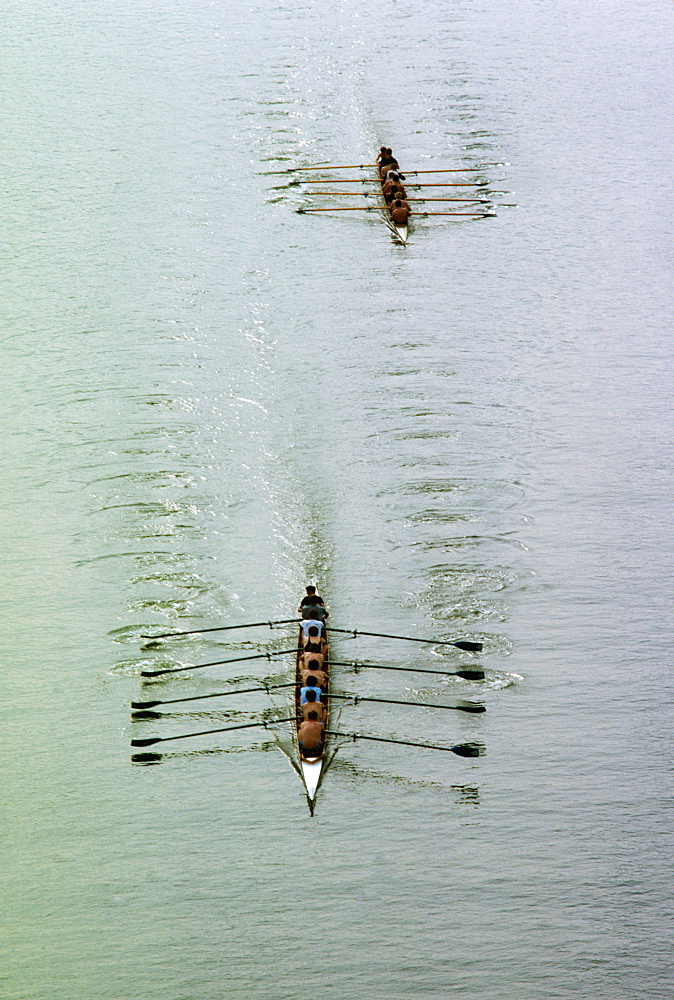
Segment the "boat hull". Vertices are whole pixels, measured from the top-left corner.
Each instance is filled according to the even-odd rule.
[[[307,756],[300,750],[298,737],[298,753],[305,787],[310,803],[314,801],[321,779],[327,747],[327,737],[325,737],[322,749],[318,756]],[[301,670],[303,643],[303,632],[300,626],[298,638],[298,651],[296,661],[296,702],[297,724],[298,734],[300,724],[302,720],[301,693]],[[329,726],[328,714],[329,710],[329,688],[321,699],[326,709],[325,727],[326,731]],[[326,641],[323,668],[328,675],[329,680],[328,650]]]

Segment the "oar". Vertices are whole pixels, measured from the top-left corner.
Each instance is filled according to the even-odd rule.
[[[218,661],[213,661],[206,663],[191,666],[176,668],[168,668],[157,671],[153,671],[141,670],[141,676],[146,677],[154,677],[199,669],[212,666],[266,658],[271,661],[273,657],[297,652],[297,646],[292,649],[268,653],[257,654]]]
[[[435,201],[483,204],[490,204],[490,199],[481,199],[473,197],[451,198],[444,197],[440,198],[426,197],[417,198],[408,196],[407,201],[422,202]],[[310,191],[312,197],[317,195],[328,196],[337,196],[350,197],[354,196],[354,192],[344,191]],[[367,198],[375,198],[379,196],[375,193],[367,192],[362,192],[362,197]]]
[[[295,167],[280,171],[271,171],[262,173],[257,175],[263,176],[272,175],[278,175],[297,172],[317,170],[359,169],[370,168],[374,168],[378,164],[359,164],[343,165],[317,164],[309,167]]]
[[[336,179],[324,178],[311,181],[304,181],[303,184],[324,184],[328,183],[337,184],[349,183],[362,184],[374,184],[380,186],[376,179],[366,178]],[[484,184],[478,184],[471,182],[455,182],[425,183],[421,182],[410,186],[416,187],[445,187],[449,186],[456,187],[474,187],[487,186]]]
[[[359,211],[366,211],[370,212],[383,210],[378,206],[355,206],[351,207],[341,207],[319,208],[307,208],[301,207],[296,210],[297,214],[303,214],[325,212]]]
[[[483,218],[496,217],[496,213],[491,213],[483,212],[477,213],[455,212],[417,212],[416,215],[421,217],[436,216],[472,217]]]
[[[329,212],[359,211],[381,211],[384,207],[376,206],[359,206],[343,207],[318,208],[307,208],[301,207],[295,210],[299,214],[303,214]],[[483,218],[492,216],[496,213],[491,213],[479,212],[475,213],[469,212],[417,212],[416,215],[425,217],[432,215],[447,215],[459,217],[476,217]]]
[[[475,703],[466,703],[462,705],[449,706],[430,703],[424,703],[367,697],[356,695],[339,695],[330,693],[330,699],[347,700],[352,700],[356,705],[360,702],[371,702],[418,707],[425,707],[449,710],[457,710],[475,714],[486,712],[485,706]]]
[[[272,627],[276,625],[295,623],[299,622],[299,619],[295,618],[294,619],[248,623],[237,625],[223,626],[200,629],[193,629],[185,631],[170,632],[153,635],[141,635],[140,638],[148,639],[171,638],[180,636],[201,634],[219,631],[266,626]]]
[[[326,631],[333,631],[352,635],[356,637],[359,635],[388,638],[432,644],[437,645],[451,645],[466,651],[482,651],[484,645],[480,642],[475,642],[464,640],[456,640],[452,641],[448,640],[428,639],[387,634],[373,633],[361,630],[351,629],[342,629],[331,626],[326,626]]]
[[[328,663],[331,665],[351,667],[357,671],[363,668],[372,668],[403,672],[407,672],[431,674],[445,677],[448,676],[458,676],[467,680],[482,680],[486,677],[483,669],[462,669],[455,671],[440,671],[420,668],[393,666],[378,664],[329,660]]]
[[[296,681],[279,684],[269,685],[259,685],[246,689],[232,690],[197,696],[190,696],[167,700],[156,700],[136,702],[131,702],[131,709],[150,709],[159,705],[167,705],[184,702],[197,700],[201,700],[266,690],[267,694],[270,690],[296,686]]]
[[[183,739],[249,728],[262,727],[266,729],[270,726],[291,721],[296,721],[296,717],[294,716],[289,718],[243,724],[227,727],[162,738],[131,739],[130,745],[136,747],[150,746],[157,743]]]
[[[466,744],[449,747],[425,744],[416,742],[377,737],[363,734],[353,733],[343,733],[335,731],[325,730],[328,735],[336,736],[351,739],[355,742],[356,740],[361,739],[423,748],[449,752],[465,757],[475,757],[483,755],[484,749],[477,744]]]
[[[411,197],[404,199],[410,202],[458,202],[474,204],[490,204],[490,199],[471,198],[467,197],[463,198],[431,197],[422,197],[420,198]]]
[[[405,173],[414,175],[439,173],[443,174],[446,173],[469,172],[480,169],[477,167],[465,168],[432,169],[422,170],[406,170]]]

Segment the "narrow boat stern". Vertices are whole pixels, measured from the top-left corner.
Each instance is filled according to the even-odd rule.
[[[322,759],[313,761],[301,759],[302,770],[306,791],[308,797],[311,803],[315,798],[320,781],[322,770]]]

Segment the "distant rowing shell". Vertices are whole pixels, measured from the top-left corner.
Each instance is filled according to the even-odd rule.
[[[397,225],[390,219],[390,212],[384,200],[382,208],[385,221],[389,229],[395,238],[403,245],[407,244],[408,234],[408,226]],[[381,177],[379,171],[379,167],[377,167],[377,178],[381,186]]]

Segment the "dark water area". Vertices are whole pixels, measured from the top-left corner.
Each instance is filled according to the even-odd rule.
[[[3,687],[2,1000],[292,998],[311,992],[329,997],[663,1000],[671,996],[671,616],[672,10],[668,4],[455,3],[219,5],[66,3],[43,11],[9,3],[3,36],[2,414]],[[145,681],[140,671],[274,652],[293,644],[293,630],[241,630],[144,647],[143,632],[289,618],[312,578],[326,595],[334,625],[382,633],[481,639],[483,654],[362,637],[334,639],[339,658],[431,669],[485,668],[486,680],[342,669],[334,690],[409,701],[483,700],[484,715],[360,703],[339,709],[339,729],[447,745],[476,741],[486,752],[475,759],[362,741],[339,743],[310,816],[287,731],[248,730],[158,745],[134,762],[129,739],[227,727],[288,710],[283,693],[174,704],[162,719],[131,722],[130,701],[179,698],[291,677],[289,658],[247,661]],[[403,249],[374,212],[301,215],[309,189],[271,171],[318,163],[368,163],[382,142],[392,146],[407,170],[470,167],[495,216],[475,222],[420,217]]]

